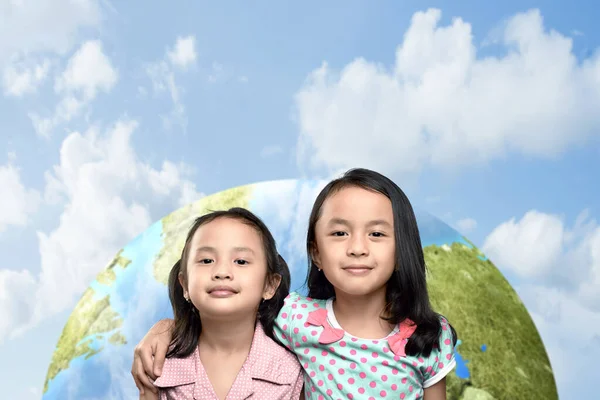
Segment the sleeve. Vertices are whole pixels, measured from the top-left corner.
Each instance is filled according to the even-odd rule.
[[[292,349],[293,342],[292,331],[293,310],[297,305],[299,295],[294,292],[288,295],[284,300],[284,304],[274,322],[274,336],[289,349]]]
[[[290,399],[292,400],[301,399],[301,395],[303,391],[304,387],[304,374],[302,369],[300,368],[299,370],[298,377],[294,385],[292,393]]]
[[[430,355],[425,362],[421,369],[424,381],[423,386],[424,389],[435,385],[452,371],[456,364],[452,330],[447,320],[442,317],[441,320],[441,333],[438,346],[433,349]]]

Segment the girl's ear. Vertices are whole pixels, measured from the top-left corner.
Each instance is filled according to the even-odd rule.
[[[319,268],[320,268],[321,262],[320,256],[316,243],[312,243],[310,247],[310,257],[313,263]]]
[[[178,279],[181,286],[183,290],[184,297],[187,299],[189,298],[187,290],[187,286],[185,280],[185,278],[181,272],[178,275]]]
[[[270,300],[275,295],[283,277],[279,274],[274,274],[269,278],[267,278],[267,280],[263,294],[263,299],[266,300]]]

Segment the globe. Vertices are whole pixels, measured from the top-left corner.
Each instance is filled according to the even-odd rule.
[[[134,347],[157,320],[172,317],[166,284],[169,271],[180,255],[188,229],[195,218],[207,212],[238,206],[248,208],[262,218],[274,234],[281,254],[288,262],[292,275],[292,289],[307,294],[304,285],[307,268],[305,244],[309,213],[316,196],[326,182],[318,181],[284,180],[258,183],[234,188],[205,197],[174,212],[155,223],[123,248],[97,276],[78,302],[62,331],[48,369],[43,394],[43,400],[127,399],[138,398],[138,393],[130,373]],[[553,372],[541,338],[522,301],[498,269],[468,240],[445,223],[420,209],[416,210],[428,270],[427,275],[430,297],[435,310],[447,317],[456,329],[460,339],[456,346],[457,367],[447,377],[447,399],[558,399]]]

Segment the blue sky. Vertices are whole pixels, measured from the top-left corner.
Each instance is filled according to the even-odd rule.
[[[351,166],[366,166],[383,171],[403,186],[414,204],[446,220],[482,248],[512,282],[530,310],[546,344],[563,398],[589,398],[593,390],[594,364],[600,356],[600,229],[597,222],[600,217],[600,113],[600,30],[595,27],[599,8],[592,1],[556,2],[507,2],[491,7],[481,2],[349,1],[280,3],[260,1],[248,6],[239,2],[134,2],[126,5],[104,1],[45,0],[36,5],[17,0],[0,7],[0,118],[3,122],[0,145],[0,250],[4,256],[0,269],[0,330],[1,383],[8,398],[38,399],[50,356],[71,309],[93,277],[119,249],[152,222],[200,196],[251,182],[302,177],[325,178]]]

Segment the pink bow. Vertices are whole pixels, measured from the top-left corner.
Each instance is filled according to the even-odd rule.
[[[388,338],[388,344],[393,353],[401,357],[406,357],[405,347],[410,337],[414,332],[418,326],[414,322],[409,319],[407,319],[401,323],[399,328],[399,332],[392,336]]]
[[[337,329],[332,327],[327,320],[327,310],[323,308],[318,309],[309,313],[307,319],[307,323],[314,326],[321,326],[324,328],[318,340],[322,344],[328,344],[336,342],[343,338],[345,332],[341,329]]]

